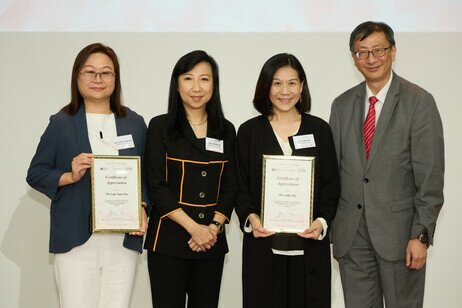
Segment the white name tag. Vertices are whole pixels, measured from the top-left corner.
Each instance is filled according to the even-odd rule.
[[[305,135],[301,135],[293,136],[293,140],[295,148],[296,150],[300,149],[316,147],[316,146],[313,134],[309,134]]]
[[[128,135],[118,136],[113,139],[114,144],[118,151],[119,150],[134,148],[135,147],[132,136],[131,134]]]
[[[224,152],[224,144],[223,140],[220,140],[212,138],[206,137],[206,150],[215,152],[222,153]]]

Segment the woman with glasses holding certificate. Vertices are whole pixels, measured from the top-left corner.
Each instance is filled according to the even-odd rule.
[[[328,231],[336,212],[339,194],[337,163],[331,130],[326,122],[307,113],[312,106],[305,72],[297,57],[284,53],[273,56],[264,64],[257,82],[253,103],[255,108],[261,115],[247,121],[240,126],[236,142],[236,159],[238,168],[239,190],[235,209],[244,235],[243,244],[243,307],[330,307],[331,275],[330,249]],[[309,161],[308,166],[302,160]]]
[[[235,131],[234,126],[224,118],[220,101],[218,67],[213,58],[203,51],[197,50],[189,53],[180,58],[174,67],[171,77],[169,96],[168,113],[153,118],[149,123],[146,145],[146,172],[149,195],[153,203],[145,245],[148,252],[148,260],[153,306],[157,308],[184,308],[187,294],[187,308],[216,308],[218,303],[224,259],[228,249],[224,225],[229,222],[238,190],[234,162],[234,153]]]
[[[139,232],[92,234],[92,191],[90,172],[94,155],[144,156],[146,125],[142,117],[123,105],[119,63],[116,55],[110,47],[97,43],[87,46],[78,53],[73,66],[71,81],[71,102],[50,118],[50,122],[41,139],[28,171],[27,182],[35,189],[43,193],[51,199],[51,209],[50,252],[54,254],[55,273],[59,291],[60,307],[67,308],[128,307],[139,254],[142,250],[142,238],[147,226],[145,208],[141,210],[141,227]],[[143,200],[147,202],[147,195],[143,195]]]

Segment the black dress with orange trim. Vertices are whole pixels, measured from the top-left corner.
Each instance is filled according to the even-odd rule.
[[[173,138],[169,133],[169,120],[167,115],[160,115],[151,120],[148,129],[146,147],[146,171],[148,194],[153,203],[144,249],[155,251],[166,255],[189,259],[210,258],[223,255],[229,251],[226,239],[226,232],[219,233],[217,242],[211,249],[204,253],[192,252],[187,243],[191,237],[185,229],[168,217],[171,212],[181,209],[199,224],[209,225],[216,213],[223,216],[229,222],[238,190],[234,156],[235,130],[233,125],[229,121],[225,121],[225,129],[223,141],[223,153],[205,150],[205,138],[198,140],[186,119],[181,119],[180,131]],[[214,128],[209,121],[207,132],[208,137],[219,139],[213,134]]]

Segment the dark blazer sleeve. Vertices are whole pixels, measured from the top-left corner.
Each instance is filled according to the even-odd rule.
[[[318,190],[318,198],[316,206],[317,207],[316,211],[317,217],[324,217],[329,227],[334,218],[337,210],[340,189],[338,167],[337,159],[335,149],[334,142],[331,130],[327,123],[322,122],[321,127],[321,137],[317,142],[320,143],[318,157],[319,169],[317,170],[320,174],[317,178],[319,182],[317,184]]]
[[[236,134],[234,126],[229,122],[227,120],[226,124],[227,130],[226,137],[225,150],[227,154],[228,158],[228,163],[224,172],[224,176],[222,178],[222,182],[220,186],[220,193],[218,203],[214,212],[220,214],[226,218],[226,222],[229,222],[235,203],[236,199],[236,195],[238,191],[238,186],[236,178],[236,167],[235,150]]]
[[[38,147],[29,167],[26,180],[31,187],[44,194],[52,200],[55,201],[60,197],[60,189],[58,188],[59,178],[67,171],[58,169],[56,166],[57,155],[56,155],[59,142],[59,130],[63,128],[59,124],[59,114],[50,117],[50,122],[44,133],[41,137]]]
[[[145,161],[146,130],[147,130],[146,124],[142,116],[127,108],[127,115],[122,118],[116,118],[116,122],[118,134],[121,135],[131,134],[135,145],[134,148],[119,150],[119,156],[140,156],[141,160],[141,181],[142,201],[146,202],[147,205],[146,212],[149,217],[151,209],[151,203],[147,194],[146,180],[144,167]],[[126,248],[142,253],[142,248],[143,236],[131,235],[127,233],[125,236],[123,244]]]
[[[151,209],[151,203],[147,191],[145,164],[146,164],[145,159],[146,158],[145,153],[146,138],[147,132],[147,127],[143,117],[139,115],[136,115],[137,139],[137,153],[141,158],[141,171],[142,193],[142,199],[147,205],[146,211],[149,217]]]
[[[163,217],[176,210],[181,208],[174,196],[167,186],[166,179],[166,141],[167,121],[166,117],[158,116],[151,120],[148,127],[146,142],[146,175],[148,191],[148,195],[153,204],[153,208],[158,212],[159,217]]]
[[[244,230],[244,225],[248,217],[252,213],[257,213],[257,212],[254,206],[253,196],[251,190],[250,174],[252,169],[251,164],[250,150],[251,138],[251,127],[245,122],[238,130],[236,141],[236,156],[237,174],[239,189],[237,196],[236,206],[235,210],[240,222],[240,227],[243,232]]]

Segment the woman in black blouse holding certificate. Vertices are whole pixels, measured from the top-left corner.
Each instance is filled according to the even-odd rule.
[[[188,297],[188,308],[195,308],[217,307],[220,288],[224,257],[228,249],[223,225],[229,222],[238,190],[235,171],[234,155],[235,130],[233,125],[224,118],[221,106],[219,90],[218,68],[213,58],[203,51],[193,51],[180,58],[173,70],[170,87],[168,113],[154,118],[150,122],[147,135],[146,154],[148,193],[153,203],[145,245],[148,251],[148,260],[153,306],[157,308],[176,308],[185,307],[186,293]]]
[[[236,142],[236,156],[238,169],[239,189],[236,206],[236,212],[240,220],[240,227],[244,233],[243,252],[243,308],[264,307],[331,307],[331,265],[328,229],[336,213],[339,194],[339,186],[336,156],[331,131],[327,123],[321,119],[306,113],[310,110],[311,102],[305,73],[298,59],[292,55],[283,53],[273,56],[263,66],[257,84],[253,101],[254,106],[261,115],[251,119],[240,126]],[[313,222],[305,231],[295,234],[271,232],[263,228],[260,218],[262,193],[262,163],[263,155],[315,156],[315,164]]]

